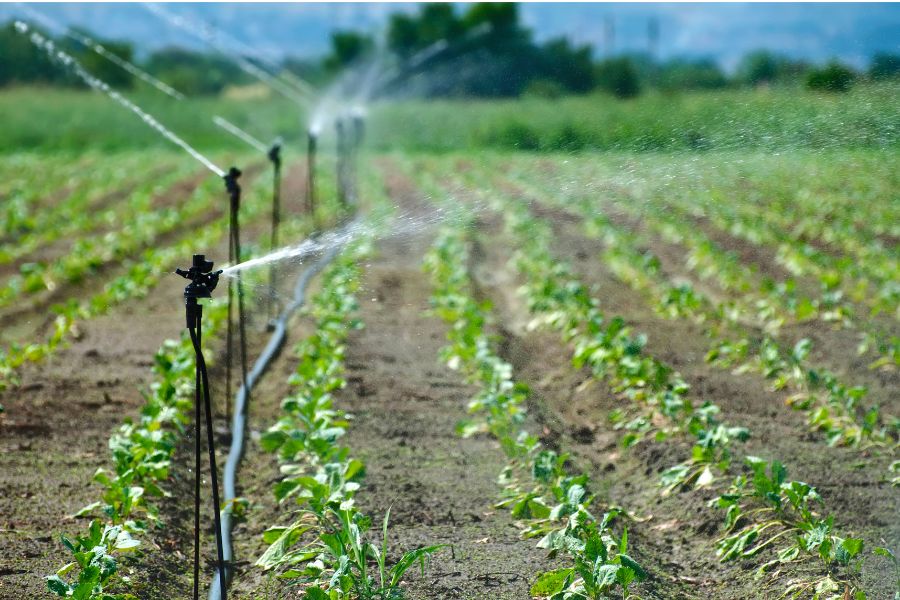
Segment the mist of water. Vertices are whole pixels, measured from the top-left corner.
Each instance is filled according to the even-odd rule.
[[[177,100],[183,100],[185,96],[171,87],[130,62],[107,50],[104,46],[85,35],[69,28],[41,13],[24,3],[17,3],[18,7],[31,19],[51,30],[59,31],[64,35],[78,42],[158,90]]]
[[[252,147],[263,153],[268,153],[268,147],[262,142],[247,132],[220,116],[217,115],[213,117],[213,121],[216,125],[240,139]]]
[[[200,27],[184,18],[169,12],[156,3],[143,3],[146,9],[169,24],[186,32],[206,43],[222,54],[232,59],[245,72],[267,85],[272,89],[290,100],[304,106],[308,105],[311,100],[311,92],[308,85],[303,91],[287,83],[283,79],[271,74],[245,58],[241,52],[236,51],[219,41],[216,37],[225,37],[222,32],[211,33],[211,26]]]
[[[146,124],[177,145],[219,177],[225,176],[225,171],[216,165],[209,159],[159,122],[151,115],[113,89],[106,83],[90,74],[75,58],[56,47],[54,43],[39,33],[32,30],[28,24],[17,20],[15,24],[16,31],[24,35],[28,35],[32,43],[47,54],[50,58],[58,62],[67,68],[80,79],[93,89],[104,93],[117,103],[140,117]]]
[[[265,255],[236,264],[227,266],[223,269],[222,276],[234,277],[243,271],[285,261],[301,264],[310,257],[347,244],[363,237],[374,239],[401,238],[420,235],[442,224],[467,218],[474,212],[479,212],[487,207],[480,202],[466,203],[465,208],[432,207],[428,213],[402,213],[386,217],[373,217],[366,221],[355,220],[340,228],[273,251]]]

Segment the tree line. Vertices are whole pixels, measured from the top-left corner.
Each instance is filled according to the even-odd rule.
[[[812,89],[840,92],[850,89],[857,80],[897,78],[900,73],[900,55],[882,53],[873,57],[867,70],[861,72],[834,60],[820,67],[762,50],[745,55],[734,73],[728,76],[714,60],[677,58],[660,62],[646,53],[595,59],[591,46],[574,44],[564,36],[538,44],[531,31],[522,25],[516,3],[477,3],[460,10],[451,3],[426,3],[415,14],[396,13],[390,17],[384,36],[377,38],[367,33],[349,30],[332,32],[328,54],[318,59],[285,58],[281,67],[316,84],[325,85],[344,69],[366,64],[370,59],[389,60],[394,65],[378,83],[382,92],[440,97],[512,97],[526,95],[551,97],[601,90],[622,98],[634,97],[649,89],[668,91],[713,89],[737,86],[804,85]],[[254,82],[234,62],[220,55],[173,47],[154,51],[138,64],[164,82],[189,95],[219,94],[229,85],[242,85]],[[74,86],[81,85],[9,24],[0,29],[0,85],[39,84]],[[115,87],[129,88],[136,84],[132,76],[68,37],[56,38],[58,45],[81,61],[89,71]],[[126,41],[98,40],[110,51],[135,63],[134,47]]]

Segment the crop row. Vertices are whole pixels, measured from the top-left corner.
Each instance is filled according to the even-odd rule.
[[[890,180],[892,167],[883,158],[871,159],[860,165],[842,159],[840,165],[829,165],[822,169],[817,163],[823,159],[782,164],[766,157],[759,166],[752,161],[738,161],[739,168],[721,164],[717,175],[701,177],[698,185],[666,189],[665,205],[683,215],[710,222],[721,230],[754,246],[775,248],[777,261],[796,275],[811,275],[819,280],[825,293],[844,289],[854,302],[868,304],[876,312],[896,313],[900,296],[896,283],[898,272],[896,249],[886,242],[895,233],[898,214],[889,201],[890,186],[879,189],[879,181]],[[654,210],[660,206],[660,194],[649,194],[647,208]],[[699,190],[708,201],[698,205],[697,196]],[[797,178],[797,172],[808,172],[809,178]],[[824,171],[837,170],[837,175]]]
[[[96,237],[90,236],[75,241],[69,253],[50,264],[39,262],[23,265],[23,274],[11,278],[0,290],[0,309],[18,300],[23,295],[53,290],[64,285],[78,283],[108,263],[120,261],[140,251],[163,235],[176,231],[209,210],[211,199],[218,185],[221,191],[221,181],[208,179],[187,200],[171,207],[153,209],[147,204],[142,202],[124,219],[119,228]],[[151,187],[150,194],[145,200],[153,199]]]
[[[0,238],[4,242],[14,240],[21,234],[35,229],[45,223],[46,214],[55,213],[55,206],[47,206],[49,200],[64,194],[68,196],[80,196],[110,180],[121,179],[129,169],[120,170],[114,161],[106,161],[95,155],[83,155],[76,159],[66,156],[22,155],[17,154],[4,157],[3,165],[0,169],[0,197],[3,201],[3,208],[0,212]],[[40,213],[34,213],[39,206]]]
[[[109,590],[119,569],[118,555],[137,552],[140,545],[137,536],[147,532],[149,526],[162,527],[156,500],[168,496],[163,484],[169,477],[172,458],[189,417],[193,402],[194,380],[194,350],[189,336],[184,332],[178,341],[167,340],[155,355],[153,368],[156,378],[145,395],[146,401],[138,422],[126,421],[110,439],[114,470],[98,469],[93,479],[104,488],[101,499],[83,508],[76,516],[103,515],[91,520],[86,535],[73,538],[62,536],[62,544],[71,552],[73,560],[47,579],[49,590],[59,596],[91,600],[126,600],[134,597],[129,594],[113,594]],[[170,265],[198,248],[211,247],[221,239],[226,229],[223,223],[213,223],[170,248],[145,252],[143,262],[132,265],[126,274],[109,283],[102,294],[94,297],[84,306],[72,305],[72,312],[58,315],[55,336],[48,342],[46,352],[52,351],[74,326],[76,318],[88,318],[107,311],[113,305],[127,298],[145,295]],[[227,314],[225,301],[214,301],[204,315],[203,329],[209,339],[215,336]],[[244,205],[245,216],[251,220],[265,211],[264,194],[247,194],[251,201]],[[286,224],[293,231],[309,227],[309,219]]]
[[[660,484],[664,494],[690,486],[714,488],[724,475],[729,475],[735,444],[751,434],[746,428],[721,423],[718,407],[708,402],[696,407],[689,399],[689,386],[676,372],[644,351],[645,336],[632,332],[621,317],[605,318],[592,294],[550,250],[551,231],[546,224],[533,218],[524,205],[489,197],[490,205],[502,215],[516,249],[511,262],[524,282],[523,293],[534,318],[529,327],[549,327],[559,331],[572,348],[575,367],[588,367],[596,379],[605,380],[616,394],[632,406],[616,410],[618,426],[626,431],[622,441],[627,446],[647,438],[661,441],[686,436],[694,440],[690,457],[662,473]],[[845,592],[864,598],[857,580],[862,557],[862,540],[839,535],[830,516],[820,517],[821,498],[811,485],[786,479],[786,471],[780,462],[747,457],[743,460],[753,475],[738,474],[731,488],[722,491],[713,504],[726,510],[725,533],[717,540],[716,551],[723,561],[753,557],[768,549],[777,556],[762,571],[818,558],[827,574],[815,580],[792,580],[789,590],[801,595],[815,588],[822,598],[841,598]],[[760,465],[773,473],[767,485],[757,473]],[[744,517],[738,521],[730,521],[726,515],[738,513]]]
[[[194,349],[189,337],[185,331],[178,341],[168,339],[155,354],[153,368],[156,378],[151,386],[138,422],[126,421],[110,439],[109,445],[114,463],[114,470],[98,469],[93,479],[104,488],[101,499],[83,508],[76,516],[85,516],[100,513],[103,517],[91,519],[86,535],[73,538],[61,536],[62,543],[72,555],[72,560],[47,579],[49,590],[58,596],[83,600],[126,600],[134,597],[129,594],[113,594],[108,591],[119,568],[118,555],[137,551],[140,545],[138,536],[147,532],[149,527],[159,525],[157,501],[169,495],[163,484],[168,478],[178,439],[188,422],[193,402],[194,368]],[[209,336],[218,330],[226,315],[225,305],[218,301],[206,311],[204,327]]]
[[[354,496],[360,488],[365,469],[362,462],[350,456],[350,450],[338,443],[349,425],[349,417],[335,407],[333,393],[346,385],[343,375],[346,338],[352,330],[363,325],[352,317],[357,308],[355,294],[359,284],[359,259],[368,253],[368,243],[363,241],[353,243],[323,275],[322,289],[313,299],[309,314],[314,320],[314,332],[297,346],[298,365],[290,380],[294,391],[281,402],[283,416],[261,438],[261,448],[278,456],[282,477],[274,486],[273,492],[279,504],[293,499],[299,507],[296,518],[290,525],[270,527],[262,537],[270,546],[255,563],[266,570],[278,569],[280,578],[305,584],[303,597],[309,600],[357,598],[361,599],[398,598],[400,584],[407,570],[442,547],[428,546],[407,552],[392,566],[388,566],[387,545],[390,510],[381,524],[381,540],[371,534],[372,520],[355,506]]]
[[[60,240],[70,239],[106,226],[112,226],[119,222],[127,222],[138,212],[153,210],[151,199],[175,182],[196,170],[185,166],[161,177],[154,172],[137,176],[130,170],[118,168],[109,173],[101,170],[84,179],[90,183],[86,185],[79,179],[80,190],[68,193],[62,201],[34,216],[27,229],[10,241],[0,246],[0,265],[26,258],[37,250]],[[118,194],[127,194],[129,197],[118,200],[111,206],[96,206],[99,200],[102,205],[104,198],[113,198]],[[94,185],[92,178],[106,176],[100,185]],[[40,287],[35,281],[32,286]]]
[[[605,215],[594,210],[588,198],[568,203],[563,209],[575,211],[583,221],[588,236],[603,238],[605,245],[601,258],[620,280],[647,295],[659,314],[669,318],[690,318],[703,324],[712,343],[706,359],[719,367],[739,366],[741,371],[755,371],[772,381],[775,390],[790,389],[789,405],[806,413],[811,427],[824,433],[829,444],[868,445],[893,445],[897,435],[898,424],[896,418],[882,416],[877,405],[865,407],[863,403],[868,392],[865,386],[844,384],[833,372],[809,362],[811,343],[806,337],[787,349],[778,343],[777,330],[765,317],[773,313],[765,303],[757,302],[754,306],[742,298],[724,300],[707,294],[685,282],[676,282],[666,274],[659,257],[655,256],[640,236],[614,223]],[[717,267],[709,265],[710,272]]]
[[[874,366],[900,366],[900,340],[857,313],[853,303],[870,300],[869,282],[848,296],[842,289],[848,260],[844,258],[828,264],[826,255],[804,242],[786,234],[772,240],[771,227],[756,221],[723,228],[737,238],[778,249],[779,260],[796,275],[804,275],[811,271],[793,267],[799,256],[816,256],[821,268],[811,273],[818,278],[820,290],[817,298],[801,288],[792,278],[782,281],[760,280],[754,270],[742,263],[735,253],[725,250],[696,224],[708,218],[721,225],[713,216],[719,212],[754,205],[750,203],[711,200],[698,206],[697,197],[675,193],[659,196],[652,192],[642,192],[639,186],[626,192],[628,200],[616,203],[616,208],[666,241],[685,248],[685,265],[703,280],[714,280],[723,291],[742,295],[742,310],[767,330],[775,333],[783,324],[816,319],[858,329],[861,333],[860,352],[875,350],[880,357]],[[607,190],[598,187],[589,168],[585,173],[577,171],[566,187],[566,200],[581,207],[595,199],[609,197]],[[516,176],[517,184],[530,188],[537,197],[559,196],[559,189],[537,182],[528,172]],[[883,296],[889,300],[896,292],[890,290],[897,284],[888,282],[882,287]],[[887,276],[896,278],[897,261],[893,260],[893,268],[886,264]],[[892,311],[888,302],[876,310]],[[746,210],[760,210],[755,207]]]
[[[123,257],[124,273],[107,282],[102,291],[83,300],[70,299],[64,304],[55,305],[52,309],[56,315],[51,332],[44,341],[11,344],[8,348],[0,350],[0,386],[16,382],[16,372],[25,362],[37,362],[56,351],[76,330],[78,322],[105,314],[112,308],[128,300],[144,297],[176,262],[191,254],[198,248],[209,248],[221,239],[227,229],[227,223],[220,219],[205,225],[198,231],[190,231],[169,246],[147,248],[137,258]],[[241,210],[245,224],[263,215],[266,209],[266,198],[263,194],[249,193]],[[199,188],[191,202],[194,207],[204,205],[208,208],[222,193],[220,180],[213,180]],[[84,259],[76,257],[71,260],[80,261]]]
[[[432,312],[450,326],[447,335],[449,343],[442,351],[441,357],[451,369],[461,371],[468,383],[478,386],[478,394],[469,402],[468,411],[473,418],[459,423],[458,432],[465,437],[486,432],[498,441],[508,460],[498,480],[503,487],[498,508],[509,508],[512,517],[521,523],[525,538],[539,538],[538,547],[548,550],[550,556],[565,555],[569,566],[540,573],[530,591],[534,596],[573,600],[606,598],[618,591],[627,599],[631,583],[647,578],[647,573],[628,553],[627,526],[618,535],[613,528],[614,521],[625,511],[610,508],[598,519],[591,512],[592,496],[587,474],[570,475],[566,468],[568,456],[543,447],[538,438],[525,429],[527,386],[514,380],[511,366],[495,353],[494,342],[486,329],[490,316],[490,306],[472,298],[468,271],[469,249],[464,233],[471,220],[462,221],[441,231],[425,259],[424,268],[430,274],[434,290],[431,298]]]

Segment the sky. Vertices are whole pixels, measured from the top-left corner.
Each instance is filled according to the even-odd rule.
[[[684,57],[709,57],[730,70],[746,52],[763,47],[819,64],[835,57],[861,68],[878,51],[900,53],[900,3],[523,3],[520,8],[523,23],[533,30],[538,41],[563,35],[579,43],[592,45],[598,58],[609,53],[649,50],[648,29],[650,21],[658,22],[659,40],[654,52],[661,58]],[[270,57],[277,58],[287,55],[314,57],[327,52],[330,32],[336,29],[381,30],[390,13],[397,11],[414,12],[416,3],[286,3],[185,3],[164,5],[165,10],[178,15],[207,22]],[[101,37],[132,40],[141,53],[171,45],[200,48],[204,45],[137,4],[70,3],[66,4],[36,4],[32,7],[65,24],[84,26]],[[16,5],[4,4],[0,6],[0,20],[16,15]],[[606,32],[613,30],[611,42]]]

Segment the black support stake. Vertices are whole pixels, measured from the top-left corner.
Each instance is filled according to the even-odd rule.
[[[343,118],[338,118],[335,123],[336,133],[336,141],[337,195],[340,206],[346,211],[348,208],[348,199],[346,175],[347,165],[347,133]]]
[[[353,203],[354,208],[357,208],[358,200],[358,191],[359,179],[358,175],[359,161],[359,156],[365,133],[365,125],[363,115],[358,112],[353,114],[351,121],[352,125],[352,132],[351,136],[352,141],[350,154],[351,168],[351,174],[349,183],[351,192],[350,196]]]
[[[314,228],[318,229],[318,224],[316,214],[316,195],[315,176],[316,166],[317,140],[318,134],[312,130],[308,130],[308,136],[307,159],[307,210],[313,221]]]
[[[270,246],[270,250],[274,251],[278,244],[278,230],[280,223],[281,161],[281,144],[277,142],[272,145],[268,153],[268,157],[273,166],[273,182],[272,215]],[[277,274],[276,261],[273,261],[270,266],[269,277],[268,314],[270,322],[277,317],[278,311],[276,299]]]
[[[208,450],[216,534],[217,556],[217,567],[220,577],[224,580],[226,567],[224,559],[222,536],[219,491],[208,375],[201,344],[202,334],[202,306],[197,300],[210,297],[217,284],[221,271],[212,272],[213,262],[205,260],[205,255],[198,255],[193,256],[192,266],[186,271],[177,268],[175,272],[191,282],[184,289],[186,325],[190,335],[196,358],[195,387],[195,490],[194,517],[194,575],[193,598],[199,600],[200,542],[201,440],[201,397],[203,401],[206,422]],[[222,590],[221,600],[226,600],[225,591]]]
[[[224,178],[229,197],[230,217],[230,240],[229,259],[232,264],[238,264],[241,260],[241,251],[239,219],[241,196],[241,188],[238,182],[241,171],[232,166]],[[241,275],[239,271],[233,279],[236,291],[238,310],[238,323],[240,344],[242,383],[246,386],[248,375],[244,301],[244,293]],[[231,392],[230,373],[230,365],[232,361],[232,313],[231,308],[233,295],[232,290],[232,279],[229,279],[229,305],[226,359],[229,366],[226,370],[227,381],[226,386],[227,391]],[[230,407],[226,411],[226,417],[230,423]],[[230,403],[226,402],[226,406]]]

